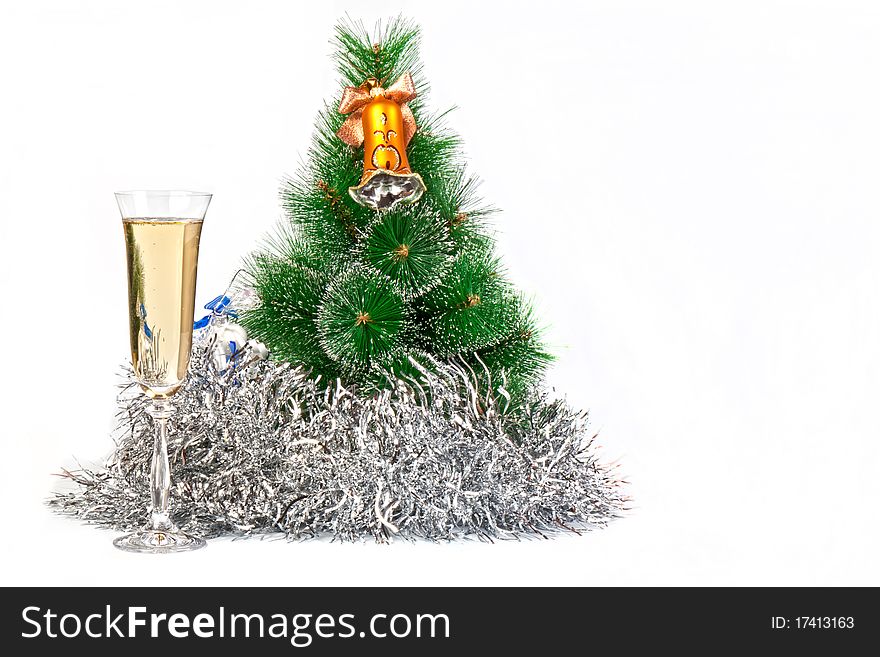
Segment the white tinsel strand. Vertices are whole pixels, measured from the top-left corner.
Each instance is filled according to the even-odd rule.
[[[584,413],[574,411],[563,402],[534,396],[516,416],[503,416],[489,398],[477,392],[472,374],[457,365],[436,363],[421,383],[396,381],[392,389],[365,398],[337,383],[328,387],[294,366],[261,360],[250,346],[236,354],[232,367],[216,370],[207,345],[194,349],[188,382],[173,401],[176,412],[171,424],[172,506],[176,520],[184,529],[208,537],[279,532],[291,539],[321,536],[350,541],[371,537],[382,543],[396,537],[446,540],[471,536],[489,540],[603,526],[628,506],[615,470],[597,462]],[[104,527],[125,530],[141,525],[145,517],[153,428],[136,385],[120,393],[119,444],[102,471],[80,470],[65,474],[80,486],[75,492],[57,494],[49,503],[58,511]]]

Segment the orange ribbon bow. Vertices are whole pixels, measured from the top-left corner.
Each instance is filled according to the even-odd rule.
[[[348,118],[337,132],[337,136],[346,143],[354,147],[360,146],[364,140],[364,134],[362,122],[362,115],[364,107],[377,97],[382,96],[400,105],[405,131],[404,138],[407,145],[415,133],[416,125],[414,116],[407,103],[416,97],[417,93],[410,73],[406,72],[393,84],[387,88],[381,87],[375,79],[368,80],[358,87],[345,87],[338,111],[343,114],[349,114]]]

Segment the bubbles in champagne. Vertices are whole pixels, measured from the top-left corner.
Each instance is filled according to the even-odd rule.
[[[129,292],[129,321],[132,362],[136,377],[147,394],[152,397],[167,397],[176,393],[186,376],[191,348],[199,242],[202,222],[197,220],[140,218],[123,220],[127,253]]]

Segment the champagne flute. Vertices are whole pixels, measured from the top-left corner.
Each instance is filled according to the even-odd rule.
[[[135,378],[150,401],[147,410],[156,426],[150,478],[151,494],[151,519],[144,528],[116,539],[113,544],[122,550],[145,553],[166,553],[193,550],[206,546],[205,540],[184,533],[172,522],[169,511],[170,473],[167,444],[168,422],[174,411],[170,400],[184,383],[191,351],[199,243],[203,220],[212,194],[184,191],[128,191],[115,193],[122,217],[127,254],[129,327],[132,362]]]

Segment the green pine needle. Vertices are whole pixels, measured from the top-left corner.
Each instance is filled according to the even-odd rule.
[[[290,249],[301,249],[299,255],[290,260],[283,260],[273,256],[261,255],[252,258],[247,266],[261,301],[259,306],[243,314],[240,321],[247,330],[266,344],[275,359],[306,365],[327,378],[335,378],[338,368],[326,355],[320,341],[316,323],[318,310],[327,281],[327,275],[324,271],[311,267],[304,247],[291,244]]]
[[[517,301],[518,315],[514,331],[503,340],[476,353],[473,359],[474,367],[487,387],[495,391],[502,387],[515,401],[523,397],[529,388],[537,384],[545,370],[555,359],[546,349],[541,340],[542,330],[538,327],[531,304],[520,297]],[[489,369],[488,377],[481,364],[478,368],[479,361]]]
[[[468,174],[464,166],[459,166],[449,175],[435,183],[435,193],[429,198],[438,213],[447,223],[451,238],[459,249],[471,248],[475,245],[485,247],[492,241],[486,222],[487,218],[496,212],[494,208],[484,203],[477,193],[480,182],[479,178]]]
[[[387,276],[361,266],[354,266],[346,269],[329,284],[318,312],[317,325],[324,351],[344,369],[355,370],[367,369],[383,359],[400,345],[400,337],[406,318],[406,308],[402,297]]]
[[[453,252],[448,230],[443,220],[416,208],[409,207],[402,210],[383,213],[379,215],[364,243],[363,256],[366,262],[395,282],[407,298],[415,298],[435,287],[451,268]]]
[[[362,22],[344,21],[337,25],[335,42],[336,52],[334,56],[340,77],[346,85],[357,86],[370,77],[377,78],[382,86],[389,86],[403,73],[409,71],[416,79],[422,71],[419,56],[420,35],[419,29],[411,22],[401,17],[393,18],[384,28],[380,22],[372,33],[366,29]],[[423,84],[416,86],[421,90],[426,88]]]
[[[514,331],[517,318],[517,305],[512,289],[503,276],[500,261],[489,251],[465,251],[457,257],[450,272],[436,288],[419,299],[417,307],[425,321],[427,337],[434,353],[445,357],[464,352],[470,352],[495,344]]]

